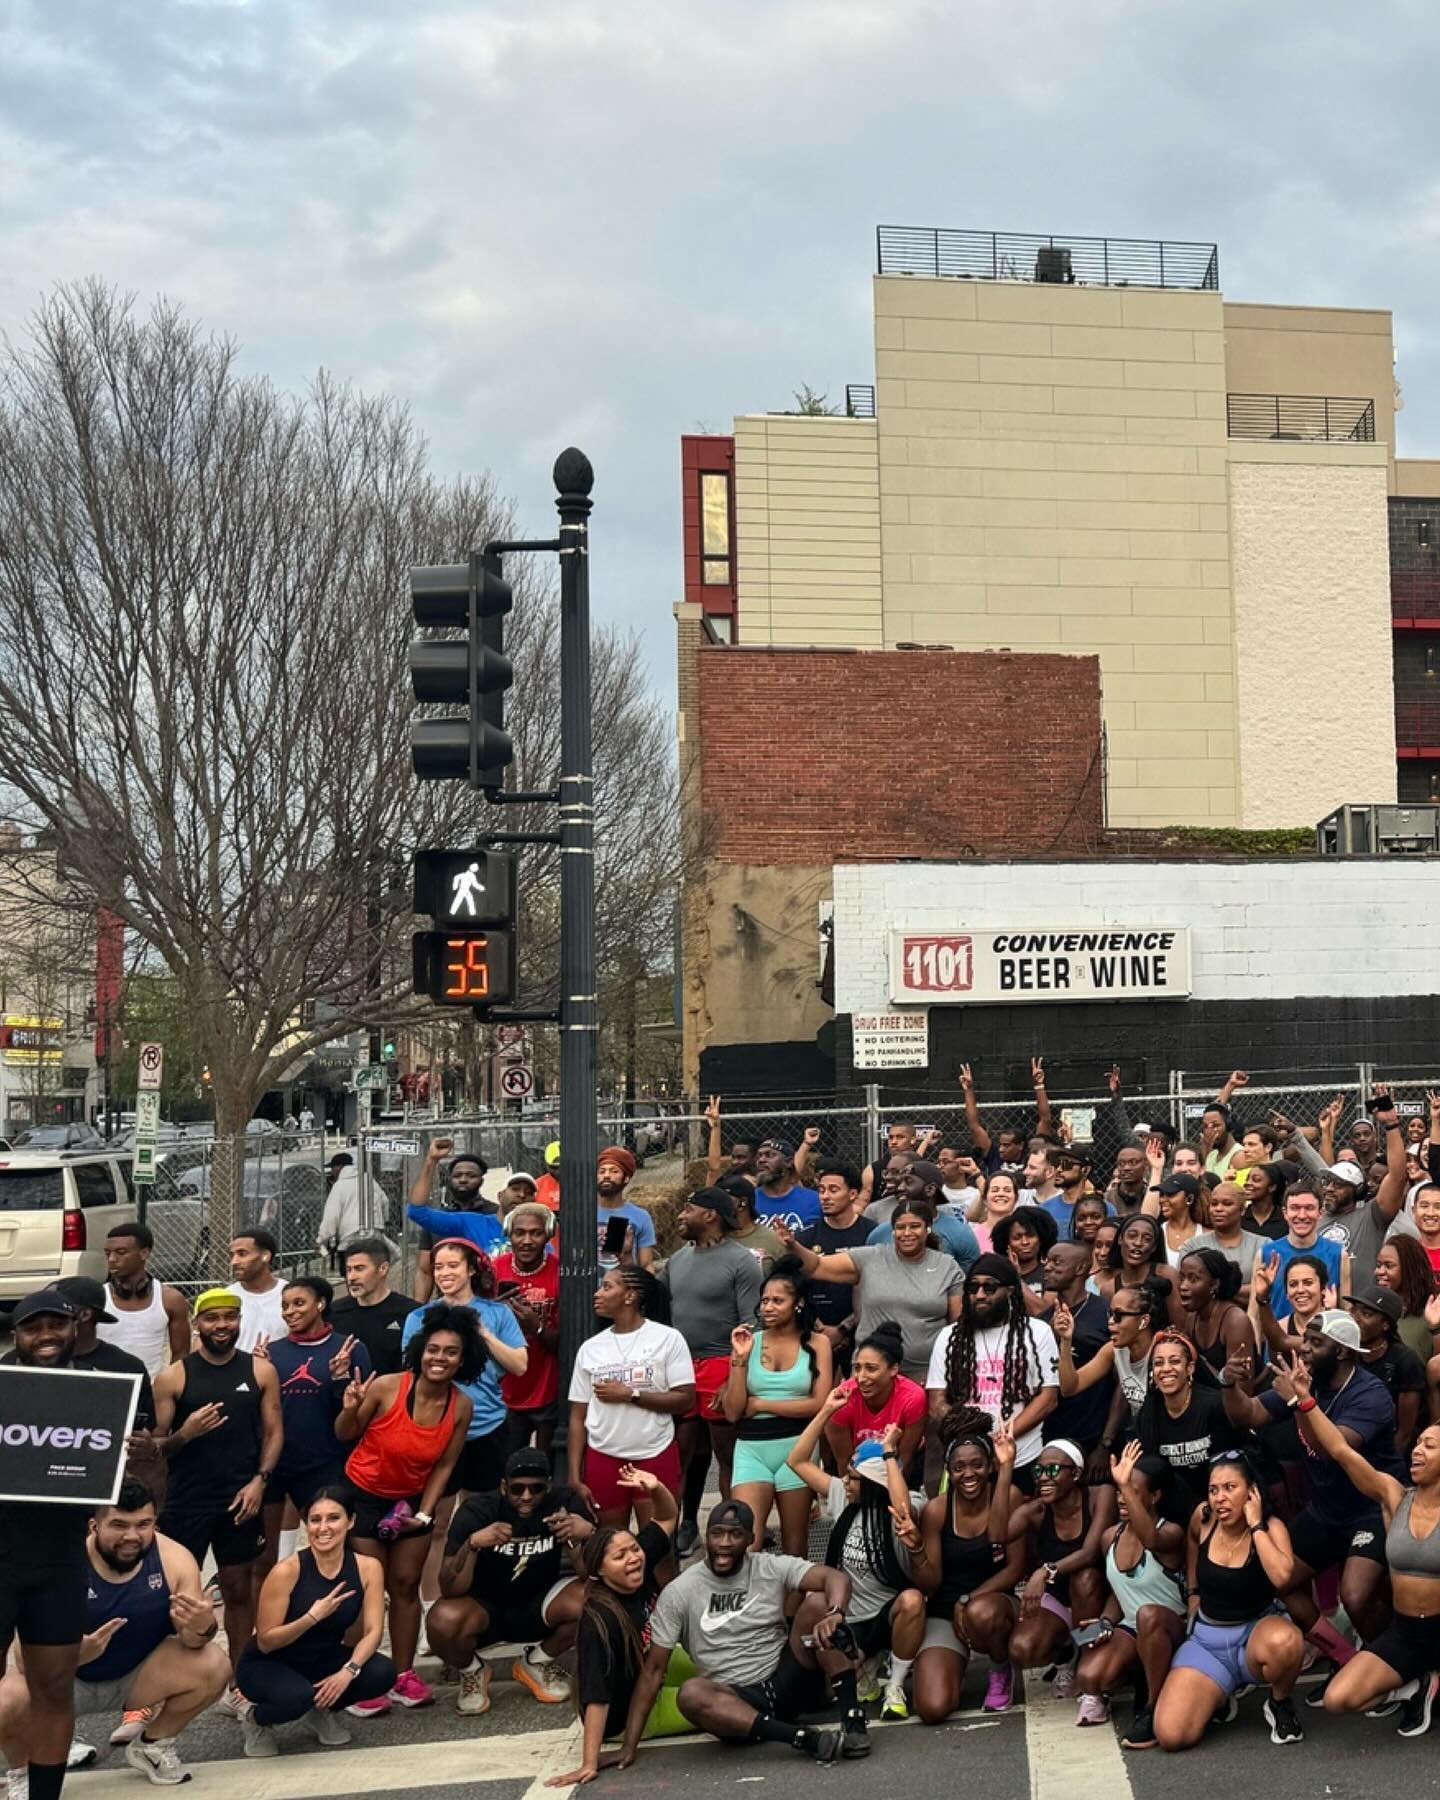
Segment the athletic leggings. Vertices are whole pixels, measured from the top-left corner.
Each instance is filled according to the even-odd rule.
[[[334,1657],[306,1658],[303,1667],[288,1659],[285,1651],[264,1654],[253,1643],[243,1652],[235,1677],[242,1694],[254,1704],[254,1719],[264,1727],[296,1721],[315,1708],[314,1685],[341,1668],[349,1658],[349,1650],[340,1645]],[[397,1675],[393,1663],[386,1655],[373,1654],[344,1692],[336,1710],[389,1693]]]

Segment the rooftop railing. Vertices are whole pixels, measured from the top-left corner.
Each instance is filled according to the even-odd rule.
[[[873,419],[876,415],[875,387],[868,384],[847,384],[845,392],[845,415],[852,418]]]
[[[1373,442],[1375,438],[1374,398],[1272,395],[1229,394],[1227,398],[1227,433],[1232,438],[1289,441],[1350,441]]]
[[[877,230],[877,268],[881,275],[916,275],[962,279],[1190,290],[1219,290],[1218,247],[1212,244],[1108,238],[1092,238],[950,229],[879,226]]]

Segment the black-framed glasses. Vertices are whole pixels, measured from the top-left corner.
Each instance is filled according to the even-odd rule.
[[[509,1480],[507,1484],[508,1491],[514,1495],[542,1495],[548,1491],[548,1483],[540,1480]]]
[[[1143,1311],[1134,1311],[1117,1309],[1112,1307],[1108,1312],[1108,1317],[1111,1321],[1132,1318],[1143,1318],[1149,1316]]]

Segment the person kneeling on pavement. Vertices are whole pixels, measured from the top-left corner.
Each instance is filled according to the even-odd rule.
[[[713,1509],[704,1535],[705,1555],[662,1591],[651,1619],[650,1645],[631,1702],[624,1743],[615,1766],[628,1767],[633,1761],[675,1648],[682,1645],[700,1673],[681,1684],[676,1698],[680,1712],[698,1728],[727,1741],[784,1743],[821,1763],[870,1754],[869,1732],[855,1692],[858,1661],[845,1618],[851,1594],[851,1578],[840,1569],[814,1565],[796,1557],[749,1551],[756,1524],[751,1507],[731,1499]],[[806,1726],[796,1721],[827,1705],[827,1677],[833,1680],[844,1718],[840,1726]],[[792,1619],[786,1616],[791,1594],[802,1596]]]
[[[157,1533],[155,1501],[141,1482],[127,1479],[113,1504],[97,1508],[89,1534],[85,1629],[74,1686],[75,1715],[120,1712],[124,1715],[109,1739],[111,1747],[124,1747],[126,1763],[157,1785],[178,1785],[190,1778],[176,1751],[176,1740],[187,1724],[219,1697],[229,1681],[229,1659],[216,1640],[218,1625],[213,1605],[202,1589],[198,1564],[182,1545]],[[12,1665],[0,1685],[0,1737],[12,1777],[29,1764],[29,1696],[22,1670]],[[72,1765],[95,1758],[91,1746],[75,1744],[71,1753]]]
[[[314,1494],[301,1515],[308,1547],[280,1561],[265,1579],[259,1597],[256,1636],[240,1658],[235,1680],[244,1699],[241,1711],[244,1753],[254,1758],[279,1754],[274,1726],[302,1719],[319,1743],[330,1748],[350,1743],[350,1733],[334,1715],[338,1707],[388,1694],[396,1680],[393,1662],[377,1652],[385,1625],[385,1574],[377,1558],[357,1554],[348,1543],[354,1520],[347,1488],[325,1487]]]
[[[428,1611],[427,1634],[431,1650],[460,1672],[457,1712],[478,1715],[489,1710],[490,1669],[478,1653],[484,1645],[511,1642],[526,1646],[512,1668],[513,1677],[545,1705],[569,1700],[569,1681],[555,1660],[572,1646],[585,1598],[577,1549],[595,1530],[595,1521],[580,1495],[569,1487],[551,1487],[549,1458],[539,1450],[522,1448],[509,1454],[499,1491],[472,1495],[454,1514],[440,1576],[441,1596]]]

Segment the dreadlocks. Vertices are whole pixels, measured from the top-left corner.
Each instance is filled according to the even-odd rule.
[[[995,1280],[1009,1290],[1009,1306],[1002,1360],[1002,1379],[999,1405],[1002,1416],[1010,1416],[1035,1396],[1030,1382],[1028,1318],[1020,1298],[1020,1273],[1004,1258],[992,1255],[979,1258],[970,1272],[972,1278],[979,1273]],[[960,1318],[951,1330],[946,1355],[946,1394],[953,1404],[972,1404],[979,1400],[976,1333],[983,1328],[975,1317],[970,1286],[967,1281]]]

